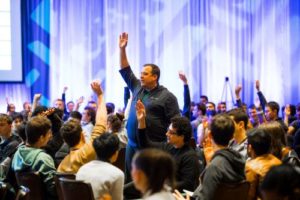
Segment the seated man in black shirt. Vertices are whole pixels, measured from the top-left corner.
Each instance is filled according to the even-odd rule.
[[[200,165],[195,151],[189,146],[189,142],[191,137],[192,132],[192,128],[189,119],[185,117],[175,117],[171,119],[171,124],[166,134],[167,138],[167,142],[152,142],[148,137],[149,133],[146,134],[146,119],[145,121],[146,113],[145,108],[142,102],[139,100],[136,105],[136,114],[138,121],[138,130],[139,128],[138,140],[142,148],[153,147],[161,149],[171,154],[174,158],[176,162],[176,188],[179,190],[187,189],[188,190],[193,190],[197,187],[200,173]]]

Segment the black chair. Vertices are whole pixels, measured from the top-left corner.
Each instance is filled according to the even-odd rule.
[[[222,184],[216,189],[214,200],[220,200],[218,199],[227,200],[233,200],[231,199],[238,200],[244,200],[248,198],[248,194],[250,186],[249,182],[245,181],[242,181],[242,182],[235,184]]]
[[[0,182],[0,200],[5,200],[6,195],[8,188],[6,183],[2,182]]]
[[[28,188],[30,190],[29,195],[29,199],[32,200],[40,200],[45,199],[45,194],[43,186],[43,184],[39,175],[38,172],[31,172],[33,171],[27,172],[18,171],[16,172],[15,172],[17,183],[20,186],[24,186]]]
[[[30,191],[27,187],[23,186],[20,186],[20,187],[17,194],[16,199],[17,200],[30,200]]]
[[[63,199],[66,200],[82,199],[87,200],[95,200],[93,194],[92,188],[90,184],[82,181],[74,180],[63,178],[59,178],[59,184],[63,195]]]
[[[113,163],[113,165],[117,167],[124,172],[125,172],[125,158],[126,148],[121,148],[119,151],[118,157],[116,161],[116,162]]]
[[[67,173],[56,172],[55,176],[54,178],[57,192],[59,199],[60,200],[64,200],[61,187],[60,186],[59,182],[59,178],[64,178],[74,180],[76,179],[76,175],[75,174]]]

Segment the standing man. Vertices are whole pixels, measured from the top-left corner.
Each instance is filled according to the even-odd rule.
[[[121,74],[123,78],[133,95],[133,97],[130,109],[127,125],[128,138],[129,140],[126,149],[126,182],[130,181],[131,160],[134,154],[139,148],[137,138],[138,130],[137,125],[138,125],[136,116],[135,107],[137,101],[141,100],[145,106],[147,115],[146,120],[147,128],[146,133],[150,140],[158,142],[166,141],[166,133],[172,117],[180,114],[178,103],[176,97],[164,87],[159,84],[160,71],[159,67],[153,64],[145,64],[141,73],[140,80],[134,75],[129,65],[126,54],[126,48],[128,40],[128,33],[122,33],[119,38]]]

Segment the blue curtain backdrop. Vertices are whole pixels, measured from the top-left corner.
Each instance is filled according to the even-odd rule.
[[[182,106],[183,85],[178,78],[178,71],[184,71],[187,75],[191,91],[191,96],[194,101],[198,101],[201,94],[207,94],[212,101],[217,102],[221,100],[225,76],[229,78],[232,91],[237,84],[243,84],[242,97],[247,104],[257,101],[254,83],[258,78],[261,82],[261,88],[268,100],[274,100],[282,104],[300,102],[300,62],[299,58],[300,48],[300,2],[291,0],[236,0],[228,1],[206,0],[182,0],[178,1],[170,0],[105,0],[101,1],[95,0],[82,1],[78,0],[45,0],[41,1],[23,1],[22,12],[28,9],[28,15],[22,15],[27,20],[28,28],[26,33],[28,37],[23,36],[24,64],[26,73],[32,72],[26,87],[19,85],[19,90],[31,89],[25,94],[32,97],[34,92],[43,92],[45,102],[50,102],[60,96],[64,86],[68,86],[67,100],[74,100],[81,96],[85,96],[87,101],[91,94],[89,86],[90,80],[99,79],[103,81],[107,101],[115,102],[119,106],[123,105],[122,99],[124,83],[118,72],[119,64],[118,38],[120,33],[125,31],[129,33],[129,41],[127,50],[129,62],[138,76],[143,63],[155,63],[161,67],[161,84],[165,86],[175,94]],[[6,88],[15,88],[15,85],[0,85],[1,92]],[[232,102],[230,91],[228,86],[226,102]],[[20,100],[6,90],[4,94],[12,95],[12,101]],[[32,19],[31,12],[39,13]],[[42,5],[38,10],[37,5]]]

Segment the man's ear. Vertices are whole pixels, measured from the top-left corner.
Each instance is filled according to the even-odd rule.
[[[244,121],[240,121],[239,123],[238,121],[238,126],[239,128],[243,128],[243,130],[245,126],[244,125]]]

